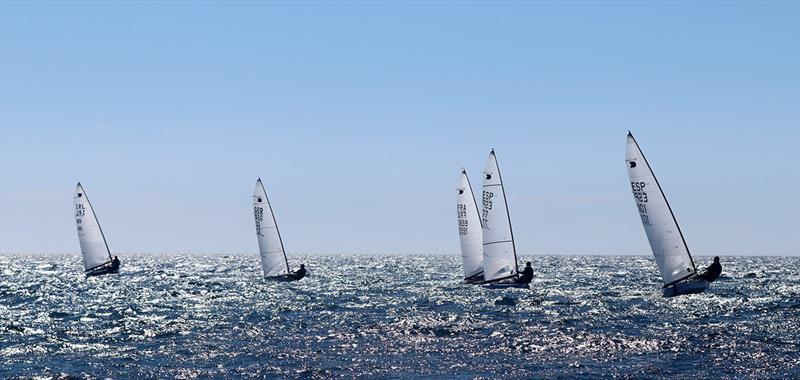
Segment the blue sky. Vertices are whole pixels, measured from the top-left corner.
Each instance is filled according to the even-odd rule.
[[[518,250],[523,254],[650,254],[630,191],[624,163],[625,133],[633,130],[667,194],[694,254],[798,254],[800,250],[800,6],[798,2],[238,2],[0,2],[0,252],[79,252],[72,210],[72,193],[77,180],[85,185],[113,251],[120,253],[256,253],[250,197],[257,177],[264,178],[289,253],[457,253],[455,191],[460,167],[465,166],[476,182],[491,147],[496,149],[506,187]]]

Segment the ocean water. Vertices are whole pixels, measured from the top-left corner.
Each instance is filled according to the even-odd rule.
[[[800,257],[723,257],[724,275],[703,294],[662,299],[657,271],[650,257],[572,256],[521,257],[533,261],[537,276],[531,289],[489,290],[461,283],[459,258],[452,256],[293,256],[292,267],[304,261],[310,269],[310,276],[295,283],[272,283],[262,280],[257,256],[124,256],[121,274],[85,278],[79,256],[0,255],[0,377],[113,378],[409,378],[718,378],[800,378]]]

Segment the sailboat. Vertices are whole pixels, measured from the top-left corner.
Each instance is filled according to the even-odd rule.
[[[662,290],[664,297],[702,292],[709,286],[709,282],[696,276],[697,270],[677,221],[659,183],[633,135],[628,131],[627,139],[626,162],[634,199],[653,254],[660,271],[664,285]]]
[[[484,281],[483,270],[483,233],[479,213],[472,189],[466,171],[462,167],[457,191],[457,217],[463,268],[464,272],[464,280],[468,283],[480,283]]]
[[[112,258],[108,245],[93,208],[84,189],[80,183],[77,183],[74,199],[75,215],[78,235],[86,276],[100,275],[110,273],[118,273],[119,267],[119,261]]]
[[[256,232],[260,253],[263,272],[266,279],[281,281],[292,281],[296,279],[290,271],[284,247],[274,214],[263,184],[260,178],[257,181],[253,199]]]
[[[519,287],[527,287],[528,285],[515,282],[519,273],[516,252],[508,207],[503,184],[494,150],[491,149],[484,173],[482,192],[482,209],[480,214],[482,227],[484,284],[492,288]]]

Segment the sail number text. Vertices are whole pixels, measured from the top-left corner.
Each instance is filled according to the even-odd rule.
[[[84,204],[76,204],[75,206],[76,210],[76,214],[75,215],[76,219],[77,229],[80,233],[83,229],[82,225],[82,218],[85,214]]]
[[[256,231],[258,235],[261,235],[261,223],[263,220],[263,208],[261,207],[254,207],[255,223],[256,227]]]
[[[492,198],[494,197],[494,193],[487,191],[483,191],[482,198],[483,209],[481,217],[483,221],[483,226],[488,226],[488,219],[487,221],[489,210],[491,210],[493,205]]]
[[[468,231],[467,207],[463,204],[457,204],[458,219],[459,233],[461,235],[467,235]]]
[[[645,190],[646,184],[645,182],[631,182],[633,194],[637,204],[643,224],[650,224],[649,219],[647,212],[647,206],[648,198],[647,194]]]

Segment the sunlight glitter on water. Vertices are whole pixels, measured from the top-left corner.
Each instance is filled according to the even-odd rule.
[[[155,377],[432,377],[453,378],[496,377],[681,377],[681,372],[691,370],[697,377],[800,377],[800,275],[800,259],[793,257],[724,257],[725,275],[705,293],[671,298],[661,298],[658,273],[649,257],[553,256],[531,257],[538,273],[532,289],[491,290],[461,283],[458,258],[445,256],[302,256],[311,270],[309,277],[293,284],[262,281],[257,256],[128,256],[120,275],[84,278],[78,256],[0,255],[0,376]],[[575,268],[569,276],[563,276],[563,268]]]

